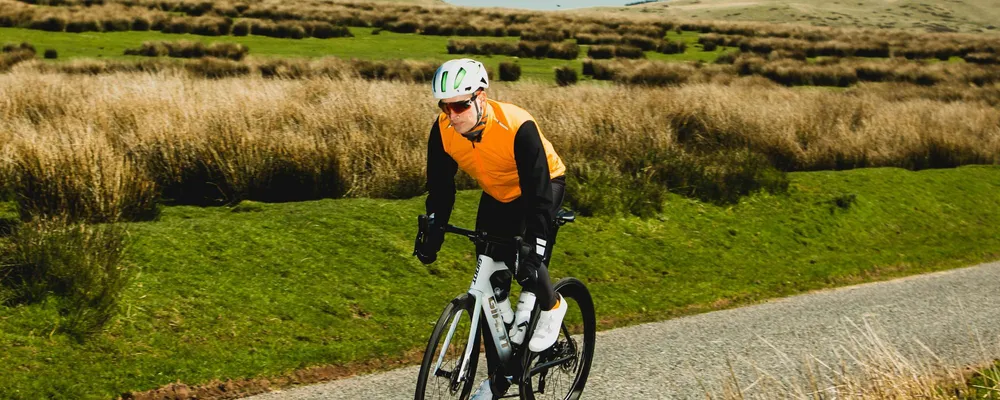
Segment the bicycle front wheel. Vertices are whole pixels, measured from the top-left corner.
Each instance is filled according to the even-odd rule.
[[[476,300],[466,293],[449,302],[435,326],[425,352],[419,373],[415,395],[415,400],[434,399],[468,399],[476,384],[476,373],[479,360],[480,338],[478,327],[472,326],[471,321]],[[473,343],[469,343],[469,333],[476,328],[476,334]],[[468,350],[469,356],[465,357]]]
[[[580,281],[574,278],[565,278],[554,284],[554,290],[561,295],[569,307],[556,343],[550,348],[540,353],[525,352],[521,363],[524,368],[523,376],[519,389],[521,399],[526,400],[544,399],[577,400],[581,395],[588,377],[594,352],[596,336],[596,322],[592,298],[586,286]]]

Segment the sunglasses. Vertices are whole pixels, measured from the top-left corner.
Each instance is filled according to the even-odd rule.
[[[447,115],[450,109],[452,113],[457,114],[464,112],[470,108],[475,100],[478,93],[473,95],[470,99],[455,102],[451,102],[447,103],[440,101],[438,103],[438,107]]]

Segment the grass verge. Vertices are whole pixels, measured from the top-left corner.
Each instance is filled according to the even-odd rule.
[[[568,65],[580,72],[583,62],[576,60],[541,59],[502,56],[466,56],[446,53],[448,40],[458,38],[454,37],[405,34],[382,31],[375,35],[371,34],[374,28],[351,27],[354,37],[322,39],[313,38],[297,39],[285,39],[251,35],[213,37],[188,34],[167,34],[155,31],[97,32],[78,33],[50,32],[18,28],[0,28],[0,44],[28,42],[34,45],[40,52],[44,49],[55,49],[60,57],[56,62],[80,58],[89,58],[139,60],[145,57],[124,54],[126,49],[139,47],[146,41],[174,41],[183,40],[208,44],[219,42],[236,43],[248,47],[252,56],[260,58],[313,58],[330,56],[378,60],[385,59],[409,59],[440,62],[455,58],[474,57],[496,71],[502,61],[517,61],[523,68],[522,79],[533,79],[553,83],[555,79],[553,68]],[[683,40],[688,43],[688,50],[682,54],[667,55],[654,52],[645,52],[650,59],[674,61],[702,60],[710,63],[723,52],[723,47],[711,52],[703,52],[700,46],[695,46],[698,34],[693,32],[669,32],[666,39]],[[517,37],[463,37],[459,39],[501,41],[518,41]],[[586,54],[587,46],[582,46],[581,57]]]
[[[18,398],[106,398],[178,382],[198,384],[217,380],[283,376],[295,370],[324,365],[354,365],[372,360],[403,360],[422,345],[443,304],[466,288],[474,267],[472,249],[467,241],[449,237],[437,263],[424,267],[410,256],[415,216],[422,211],[422,198],[403,200],[346,199],[274,204],[245,202],[233,208],[165,207],[158,221],[133,223],[129,227],[134,243],[125,257],[139,271],[121,301],[121,310],[103,335],[81,344],[54,330],[63,318],[50,302],[0,308],[0,395]],[[602,329],[740,305],[818,289],[957,267],[997,258],[1000,239],[994,232],[1000,221],[1000,167],[970,166],[954,169],[913,172],[891,168],[828,172],[791,173],[788,195],[756,194],[742,199],[738,205],[721,207],[668,194],[662,211],[649,219],[610,217],[584,218],[562,230],[552,269],[554,278],[571,275],[583,279],[593,291]],[[474,220],[478,191],[460,192],[454,222],[468,227]]]

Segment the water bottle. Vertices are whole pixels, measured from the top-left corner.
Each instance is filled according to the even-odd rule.
[[[509,290],[512,276],[509,271],[503,270],[493,274],[491,281],[494,292],[494,298],[504,323],[509,327],[513,322],[514,318],[514,314],[509,297]]]

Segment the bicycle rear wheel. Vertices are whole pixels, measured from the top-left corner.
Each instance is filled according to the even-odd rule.
[[[480,345],[480,335],[477,328],[470,325],[475,305],[475,299],[466,293],[449,302],[435,326],[426,349],[419,373],[415,394],[415,400],[432,399],[468,399],[471,392],[478,384],[476,373],[479,361]],[[471,345],[471,354],[463,367],[462,362],[466,349]],[[468,344],[469,334],[472,329],[477,329],[474,342]]]
[[[520,397],[524,400],[546,399],[577,400],[582,393],[588,377],[594,352],[596,335],[596,321],[593,302],[588,290],[582,282],[574,278],[565,278],[555,284],[554,288],[568,303],[568,310],[555,345],[540,353],[526,351],[522,357],[523,375],[519,389]]]

